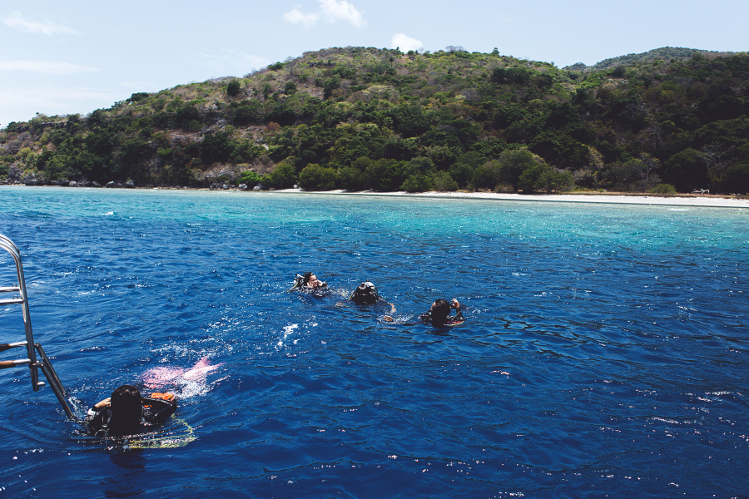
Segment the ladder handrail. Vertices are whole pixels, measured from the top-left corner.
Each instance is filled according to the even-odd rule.
[[[74,419],[74,416],[64,397],[68,395],[40,344],[34,342],[33,332],[31,324],[27,293],[20,251],[13,241],[6,236],[0,233],[0,248],[5,249],[13,258],[15,262],[18,280],[17,286],[0,287],[0,292],[11,292],[20,294],[20,298],[15,298],[0,300],[0,304],[21,304],[26,340],[10,343],[0,344],[0,352],[19,347],[26,347],[27,357],[23,359],[4,361],[0,361],[0,369],[9,368],[28,364],[30,372],[33,391],[38,391],[46,383],[39,381],[38,369],[41,369],[63,408],[69,418]],[[36,355],[38,350],[43,362],[39,362]]]
[[[39,391],[38,366],[34,342],[33,331],[31,323],[24,275],[20,251],[16,245],[6,236],[0,233],[0,246],[8,252],[15,260],[18,280],[18,285],[22,308],[22,312],[25,329],[27,345],[27,354],[28,358],[31,362],[29,366],[33,391]]]

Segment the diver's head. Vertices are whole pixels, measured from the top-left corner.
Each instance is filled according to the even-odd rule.
[[[450,304],[446,300],[442,299],[437,299],[432,305],[430,309],[433,324],[440,325],[445,324],[447,318],[450,313],[451,309]]]
[[[318,281],[316,275],[311,272],[306,272],[303,276],[303,285],[306,286],[313,287],[317,286]]]
[[[358,304],[369,304],[377,302],[379,298],[379,295],[375,286],[371,282],[367,281],[362,283],[355,289],[350,298],[353,301]]]
[[[122,385],[115,390],[111,395],[111,406],[112,418],[110,422],[110,433],[122,435],[130,434],[137,431],[139,427],[142,413],[141,395],[138,389],[130,385]]]

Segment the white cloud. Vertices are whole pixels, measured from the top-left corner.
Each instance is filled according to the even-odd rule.
[[[325,16],[327,21],[332,23],[338,20],[350,21],[353,25],[359,28],[366,25],[362,12],[358,11],[353,5],[344,0],[319,0],[322,12]]]
[[[42,33],[48,35],[70,34],[75,35],[80,35],[81,33],[73,29],[45,19],[40,22],[27,20],[20,12],[13,12],[1,21],[10,28],[17,29],[30,33]]]
[[[13,60],[0,60],[0,71],[22,71],[49,74],[70,74],[82,72],[97,72],[102,69],[77,65],[63,62],[49,61]]]
[[[407,52],[411,50],[416,51],[423,48],[423,43],[419,40],[410,37],[402,33],[393,35],[391,42],[391,48],[399,48],[403,52]]]
[[[292,24],[302,24],[307,28],[316,24],[318,20],[322,19],[329,23],[334,23],[338,21],[344,21],[349,22],[359,29],[367,25],[362,12],[356,9],[354,5],[345,0],[318,0],[320,4],[320,9],[316,12],[306,13],[296,8],[283,14],[283,19]]]
[[[305,13],[297,9],[292,9],[292,10],[283,14],[283,19],[287,22],[294,24],[303,24],[307,28],[313,26],[318,20],[321,14],[317,13]]]

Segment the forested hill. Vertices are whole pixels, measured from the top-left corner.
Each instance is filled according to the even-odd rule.
[[[456,46],[434,53],[347,47],[310,52],[240,78],[226,78],[188,84],[155,93],[137,93],[107,109],[99,109],[86,116],[38,116],[27,122],[10,124],[0,132],[0,179],[31,184],[106,184],[111,181],[138,186],[190,185],[205,186],[221,182],[279,188],[299,183],[302,188],[392,191],[491,189],[500,191],[547,192],[573,189],[666,192],[710,189],[711,193],[748,193],[749,177],[749,55],[666,48],[591,67],[580,65],[560,69],[549,63],[516,59],[499,53],[469,53]]]
[[[729,52],[719,53],[695,49],[686,48],[662,47],[663,48],[654,49],[644,53],[636,54],[632,53],[627,55],[606,59],[589,67],[582,63],[578,63],[565,68],[567,70],[603,70],[612,69],[619,65],[633,65],[639,63],[652,63],[656,61],[668,61],[672,62],[681,61],[687,61],[695,56],[702,57],[713,58],[717,56],[722,57],[729,57],[736,54]]]

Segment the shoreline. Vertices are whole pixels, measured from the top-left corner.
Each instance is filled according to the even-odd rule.
[[[116,190],[181,191],[198,191],[236,193],[240,192],[318,195],[384,197],[473,200],[563,203],[636,205],[726,208],[749,209],[749,199],[741,199],[718,195],[703,195],[681,194],[670,196],[660,196],[647,193],[640,194],[632,193],[603,193],[531,194],[481,192],[442,192],[432,191],[417,193],[409,193],[405,191],[385,192],[332,190],[326,191],[309,191],[298,188],[259,191],[232,189],[216,189],[173,186],[169,187],[150,187],[116,188]],[[106,189],[103,187],[80,187],[48,186],[31,186],[34,187],[59,187],[73,189]],[[4,187],[29,187],[22,184],[1,186]]]
[[[472,199],[496,201],[568,203],[642,205],[694,207],[729,208],[749,209],[749,199],[738,199],[719,196],[711,197],[703,195],[692,195],[686,194],[666,197],[649,194],[612,193],[606,194],[601,193],[541,194],[496,193],[484,192],[441,192],[431,191],[420,193],[408,193],[404,191],[392,192],[380,192],[366,191],[352,192],[340,190],[322,191],[307,191],[300,189],[281,189],[267,192],[294,194],[333,195],[352,196],[391,197],[450,199]]]

